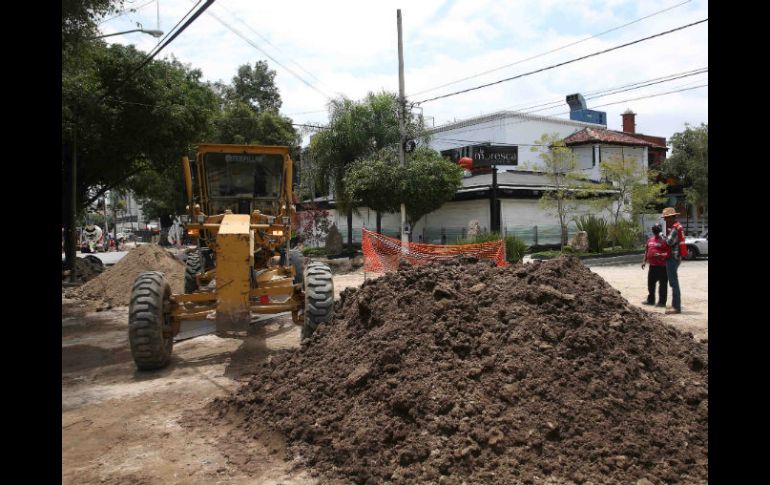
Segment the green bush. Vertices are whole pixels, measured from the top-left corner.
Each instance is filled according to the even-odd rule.
[[[578,231],[586,231],[588,242],[588,252],[597,253],[609,245],[609,228],[607,222],[602,218],[597,218],[592,214],[584,215],[575,220]]]
[[[506,255],[506,260],[510,263],[515,263],[523,261],[523,257],[528,247],[520,238],[514,235],[503,237],[500,233],[494,232],[482,232],[474,236],[457,241],[453,244],[459,245],[470,244],[476,244],[494,241],[504,240]]]
[[[473,244],[477,244],[486,242],[495,241],[503,239],[503,237],[499,233],[493,232],[481,232],[476,235],[457,240],[454,244],[458,245]]]
[[[525,253],[527,249],[527,246],[522,239],[514,235],[505,236],[506,259],[510,264],[522,262]]]
[[[302,254],[307,257],[318,256],[325,256],[326,254],[326,249],[323,247],[306,247],[302,250]]]
[[[614,224],[610,225],[610,237],[615,245],[619,246],[623,249],[636,249],[639,245],[640,232],[640,227],[636,224],[630,221],[624,219],[620,219]]]

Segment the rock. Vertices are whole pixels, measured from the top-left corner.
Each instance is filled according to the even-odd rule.
[[[329,230],[326,238],[325,245],[326,252],[328,256],[336,256],[341,254],[343,250],[343,240],[342,236],[337,227],[336,224],[332,224]]]
[[[578,231],[573,237],[569,244],[575,251],[580,252],[587,252],[589,246],[587,232],[585,231]]]

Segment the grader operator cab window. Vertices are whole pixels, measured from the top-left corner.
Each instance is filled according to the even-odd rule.
[[[255,208],[267,213],[273,211],[280,196],[283,183],[283,155],[261,154],[207,153],[204,160],[208,187],[214,213],[220,213],[226,208],[242,214],[248,213]]]

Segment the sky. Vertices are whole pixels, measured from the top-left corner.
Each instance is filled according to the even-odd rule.
[[[629,109],[636,113],[636,132],[669,138],[672,134],[708,121],[708,21],[606,53],[533,74],[529,73],[709,18],[707,0],[422,0],[418,2],[326,0],[288,0],[265,2],[254,0],[217,0],[157,57],[173,57],[203,72],[203,80],[231,82],[239,66],[265,60],[275,73],[283,104],[280,111],[298,124],[324,125],[328,119],[328,100],[341,96],[357,100],[370,92],[399,91],[397,9],[402,11],[405,90],[408,103],[425,116],[428,127],[504,110],[515,110],[568,119],[567,94],[582,93],[589,108],[607,112],[607,128],[622,131],[621,113]],[[126,0],[124,8],[136,10],[103,19],[99,26],[102,35],[144,27],[169,32],[196,4],[198,0]],[[159,40],[140,32],[107,37],[105,41],[134,45],[140,50],[151,51]],[[428,99],[521,75],[526,76],[437,100]]]

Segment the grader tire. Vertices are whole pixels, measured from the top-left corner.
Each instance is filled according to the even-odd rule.
[[[334,310],[334,291],[332,275],[330,267],[322,263],[315,262],[309,264],[304,275],[305,300],[304,321],[301,336],[302,339],[310,338],[320,324],[329,322],[333,318]]]
[[[129,307],[129,340],[131,352],[137,368],[141,370],[153,370],[165,367],[170,361],[173,345],[173,339],[169,311],[171,291],[170,286],[161,272],[144,272],[139,275],[134,284]]]
[[[301,251],[297,250],[289,250],[289,260],[290,264],[294,267],[295,271],[295,276],[293,280],[293,284],[303,283],[304,279],[304,257]]]
[[[195,276],[202,273],[202,266],[201,255],[199,251],[195,249],[195,251],[188,253],[185,271],[185,282],[184,289],[185,293],[191,293],[197,290],[199,286]]]

